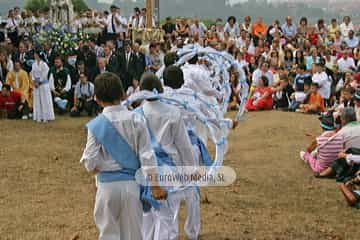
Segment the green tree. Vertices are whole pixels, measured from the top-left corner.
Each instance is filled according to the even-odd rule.
[[[48,7],[48,0],[26,0],[25,7],[25,9],[30,10],[34,12],[35,11],[40,10],[44,11],[49,10]],[[85,1],[83,0],[72,0],[72,2],[74,6],[74,11],[77,12],[83,12],[88,10],[88,7]]]
[[[83,0],[72,0],[72,2],[74,6],[74,11],[77,12],[83,12],[88,10],[89,8],[85,1]]]
[[[48,1],[46,0],[27,0],[25,4],[25,9],[30,10],[33,12],[35,12],[39,10],[44,11],[44,10],[48,10]]]

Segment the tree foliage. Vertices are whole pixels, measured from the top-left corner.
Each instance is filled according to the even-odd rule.
[[[30,10],[34,12],[39,10],[44,11],[45,11],[49,10],[48,1],[49,0],[26,0],[25,5],[25,9]],[[74,6],[74,11],[77,12],[83,12],[89,9],[85,1],[83,0],[72,0],[72,2]]]

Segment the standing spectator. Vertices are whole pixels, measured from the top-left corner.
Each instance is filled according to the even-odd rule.
[[[296,27],[292,22],[292,18],[291,16],[287,16],[285,20],[287,22],[283,24],[281,28],[285,38],[288,43],[290,43],[294,40],[297,35],[297,31]]]
[[[51,92],[49,85],[48,76],[49,68],[45,62],[41,58],[40,52],[36,52],[34,56],[35,57],[35,61],[32,66],[31,75],[34,87],[33,96],[34,100],[34,104],[33,109],[34,109],[33,116],[33,120],[39,122],[45,122],[55,120],[52,97]]]
[[[172,19],[171,17],[167,17],[166,19],[166,23],[162,26],[162,28],[164,31],[166,35],[171,35],[175,33],[176,31],[176,27],[174,23],[173,24]]]
[[[350,30],[354,30],[354,27],[352,21],[351,23],[351,18],[349,16],[345,16],[343,19],[343,22],[340,26],[340,30],[343,37],[344,38],[348,37],[349,32]]]
[[[111,72],[119,76],[120,76],[121,66],[121,64],[118,56],[115,50],[115,47],[113,41],[107,41],[106,45],[104,48],[104,57],[106,60],[106,67],[107,71]]]
[[[106,22],[107,30],[107,39],[110,40],[117,40],[120,34],[124,34],[127,30],[127,22],[126,18],[122,17],[120,14],[120,8],[114,5],[113,4],[110,8],[111,13],[108,17]]]

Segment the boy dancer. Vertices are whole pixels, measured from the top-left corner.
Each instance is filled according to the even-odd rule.
[[[183,117],[179,109],[173,106],[170,106],[155,99],[146,101],[142,106],[140,111],[142,111],[148,123],[149,129],[154,135],[154,139],[161,148],[166,152],[173,163],[173,165],[180,167],[185,166],[191,166],[196,167],[195,159],[191,142],[186,129]],[[151,222],[151,217],[155,221],[155,225],[144,227],[144,239],[169,240],[178,239],[178,232],[173,219],[175,215],[174,211],[181,200],[181,193],[174,193],[169,195],[167,201],[162,203],[159,211],[156,211],[151,214],[145,215],[146,223]],[[143,75],[140,86],[141,90],[153,91],[155,89],[161,94],[163,91],[163,87],[159,79],[153,73],[147,73]]]
[[[140,187],[135,181],[135,172],[143,166],[156,166],[156,161],[147,132],[146,124],[143,118],[135,113],[129,111],[124,107],[120,105],[121,101],[125,96],[120,79],[115,75],[111,73],[105,73],[96,77],[95,84],[95,94],[98,104],[104,108],[103,113],[87,125],[88,129],[88,137],[86,146],[81,161],[89,172],[96,174],[97,180],[97,190],[94,214],[95,223],[99,231],[99,240],[141,240],[142,214],[143,213],[140,198]],[[152,187],[152,194],[157,199],[164,199],[166,193],[159,187]]]

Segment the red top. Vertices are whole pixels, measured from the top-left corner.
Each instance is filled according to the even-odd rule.
[[[17,92],[12,91],[9,96],[3,96],[3,95],[0,91],[0,108],[1,110],[5,109],[8,113],[12,112],[15,108],[17,103],[21,101],[21,94]]]

